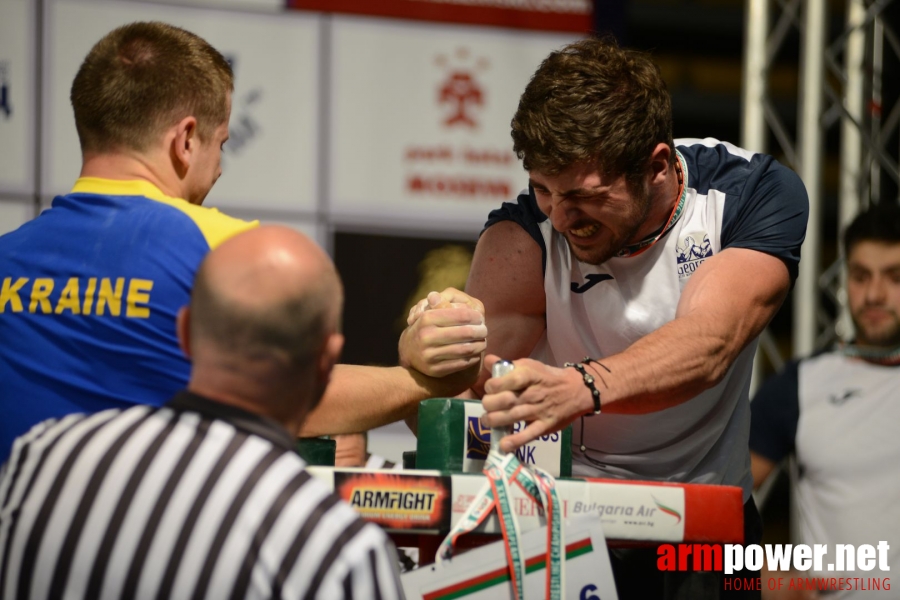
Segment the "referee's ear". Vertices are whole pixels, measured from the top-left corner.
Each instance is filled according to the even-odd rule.
[[[331,333],[327,336],[318,359],[318,373],[319,381],[323,383],[323,388],[330,381],[331,373],[335,365],[338,361],[344,344],[344,336],[339,333]]]
[[[184,306],[178,311],[176,322],[176,331],[180,348],[187,359],[191,360],[190,343],[190,319],[191,315],[189,306]]]

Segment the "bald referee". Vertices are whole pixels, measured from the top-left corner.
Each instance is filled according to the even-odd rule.
[[[293,435],[321,398],[344,342],[339,327],[343,290],[331,261],[315,244],[297,232],[283,227],[259,227],[233,237],[207,256],[197,272],[190,307],[179,312],[177,337],[193,364],[188,387],[162,407],[140,406],[42,422],[16,440],[0,478],[0,598],[402,598],[394,548],[379,528],[361,521],[352,509],[304,471],[305,463],[292,451]]]

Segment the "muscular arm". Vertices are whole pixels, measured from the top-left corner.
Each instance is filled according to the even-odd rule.
[[[611,372],[603,374],[608,384],[602,404],[605,411],[616,413],[646,413],[664,409],[682,403],[720,382],[743,348],[761,332],[779,309],[790,287],[788,269],[780,259],[754,250],[730,248],[710,258],[695,272],[683,291],[674,320],[636,342],[625,351],[602,360]]]
[[[299,435],[306,437],[366,431],[416,414],[419,402],[427,398],[453,396],[468,388],[480,367],[480,363],[460,373],[440,378],[428,377],[411,368],[397,367],[378,367],[336,364],[324,396],[318,406],[305,420]]]
[[[510,220],[490,226],[482,235],[476,247],[465,292],[483,301],[488,331],[487,352],[511,360],[528,356],[540,339],[546,327],[541,247],[518,225]],[[480,398],[484,392],[483,387],[491,372],[484,369],[473,387],[474,394]]]
[[[421,309],[412,308],[409,324],[399,339],[400,366],[388,368],[337,364],[331,374],[331,380],[320,403],[304,422],[299,435],[310,436],[361,432],[400,420],[407,420],[413,430],[419,402],[432,397],[451,397],[466,391],[473,383],[480,372],[485,345],[484,311],[480,302],[453,288],[448,288],[441,293],[433,292],[421,303]]]
[[[601,359],[609,371],[598,372],[597,383],[604,411],[612,413],[648,413],[680,404],[719,382],[742,350],[767,324],[781,305],[790,287],[788,269],[780,259],[754,250],[730,248],[710,258],[696,271],[683,291],[674,320],[634,343],[624,352]],[[484,422],[490,426],[509,424],[519,420],[534,421],[528,428],[506,440],[504,449],[516,447],[544,433],[562,428],[580,415],[593,412],[592,398],[575,369],[559,369],[527,361],[509,375],[487,382],[484,404],[490,413]]]

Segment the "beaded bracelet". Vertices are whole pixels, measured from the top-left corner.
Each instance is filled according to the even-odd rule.
[[[591,393],[594,405],[594,414],[601,414],[601,400],[600,393],[596,388],[594,384],[594,377],[587,372],[583,364],[579,363],[566,362],[563,367],[570,367],[574,368],[582,375],[584,383]]]

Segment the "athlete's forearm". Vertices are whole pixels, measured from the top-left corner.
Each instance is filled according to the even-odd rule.
[[[461,372],[442,378],[434,378],[426,376],[413,369],[401,367],[374,367],[350,365],[337,365],[321,402],[305,421],[299,434],[303,436],[311,436],[361,432],[416,415],[420,401],[433,397],[451,397],[466,390],[474,380],[480,364]]]
[[[743,348],[752,337],[738,335],[734,332],[729,333],[722,325],[700,315],[678,318],[636,342],[625,351],[600,360],[603,366],[592,364],[589,369],[597,375],[596,387],[600,391],[603,410],[610,413],[635,414],[653,412],[674,406],[690,399],[720,382]]]

